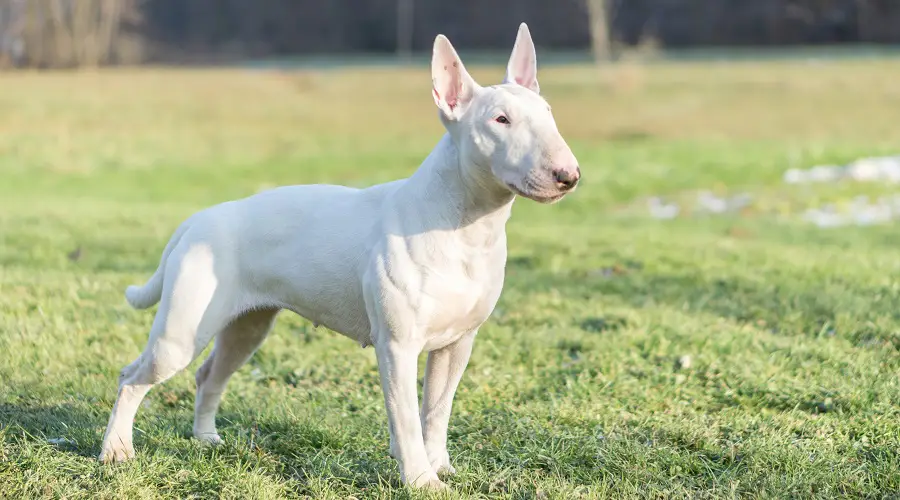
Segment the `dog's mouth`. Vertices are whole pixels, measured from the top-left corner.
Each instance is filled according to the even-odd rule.
[[[561,192],[554,195],[544,196],[539,194],[526,192],[515,185],[511,183],[507,183],[507,187],[515,194],[529,199],[544,204],[552,204],[557,202],[572,191]]]

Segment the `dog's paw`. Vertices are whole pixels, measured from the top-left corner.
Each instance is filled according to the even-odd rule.
[[[432,468],[438,475],[453,475],[456,473],[456,469],[451,465],[448,451],[444,451],[436,456],[435,458],[431,458],[430,461]]]
[[[222,444],[224,442],[222,438],[215,432],[209,432],[207,433],[194,433],[194,438],[206,445],[214,446]]]
[[[412,473],[402,474],[402,479],[404,483],[413,488],[416,489],[439,490],[446,489],[446,485],[441,481],[433,470],[428,469],[418,473]]]
[[[104,443],[102,450],[98,458],[100,462],[107,464],[123,462],[132,458],[136,455],[132,444],[119,441],[117,442],[110,442]]]
[[[414,488],[423,490],[438,491],[447,490],[448,486],[432,473],[431,475],[423,475],[418,479],[409,484]]]

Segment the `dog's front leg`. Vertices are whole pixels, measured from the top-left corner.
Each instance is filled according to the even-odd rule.
[[[417,383],[417,360],[420,349],[407,343],[386,339],[375,343],[375,347],[390,429],[395,447],[393,451],[398,462],[403,482],[416,487],[443,488],[445,487],[431,466],[425,447],[418,412]]]
[[[447,446],[447,434],[453,399],[463,373],[468,363],[472,350],[474,339],[477,332],[474,331],[465,335],[451,345],[428,353],[421,418],[426,449],[433,471],[452,474],[456,472],[450,462]]]

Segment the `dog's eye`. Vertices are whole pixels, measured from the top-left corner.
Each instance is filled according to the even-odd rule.
[[[508,118],[504,115],[500,115],[494,120],[498,123],[503,124],[509,124],[510,122]]]

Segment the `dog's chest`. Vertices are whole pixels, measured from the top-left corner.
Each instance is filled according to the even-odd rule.
[[[436,349],[453,342],[462,335],[476,329],[488,319],[498,301],[503,285],[505,262],[505,246],[501,249],[465,255],[461,258],[446,262],[441,266],[424,270],[422,285],[422,303],[420,309],[420,323],[423,333],[426,337],[426,350]]]

